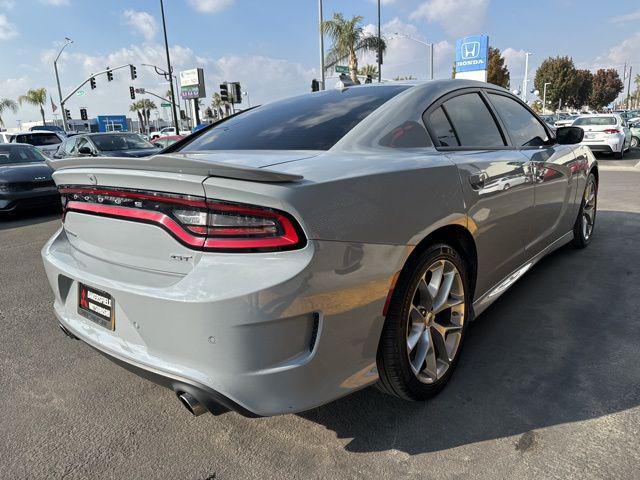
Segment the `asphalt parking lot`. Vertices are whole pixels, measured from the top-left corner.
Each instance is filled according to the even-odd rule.
[[[0,221],[0,433],[0,478],[187,478],[191,479],[272,478],[638,478],[640,465],[640,177],[639,152],[619,162],[602,156],[599,210],[593,244],[583,252],[564,248],[538,264],[470,327],[464,354],[453,381],[439,397],[425,404],[403,402],[369,388],[328,405],[302,414],[250,420],[236,414],[190,417],[171,392],[140,379],[113,364],[82,343],[68,339],[59,330],[52,312],[52,298],[40,260],[40,248],[60,224],[56,212],[23,215]]]

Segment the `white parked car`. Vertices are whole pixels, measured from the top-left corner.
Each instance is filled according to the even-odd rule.
[[[573,122],[573,126],[581,127],[585,132],[582,144],[590,147],[592,151],[599,152],[612,153],[618,158],[623,158],[625,152],[629,150],[632,136],[629,128],[625,120],[617,113],[607,114],[583,115],[579,117]]]
[[[149,138],[150,141],[163,136],[169,136],[180,135],[185,136],[190,134],[191,132],[187,130],[181,131],[176,135],[176,129],[173,127],[164,127],[158,131],[150,133]]]

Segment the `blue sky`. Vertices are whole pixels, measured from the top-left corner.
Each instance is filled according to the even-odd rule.
[[[382,76],[410,75],[426,79],[428,60],[426,47],[405,38],[392,37],[395,31],[436,43],[435,68],[437,77],[450,77],[456,38],[467,34],[487,33],[491,44],[504,51],[512,77],[512,85],[521,83],[524,72],[524,51],[532,51],[530,75],[546,56],[570,55],[578,67],[593,69],[604,67],[622,68],[625,60],[633,65],[635,73],[640,73],[640,2],[629,0],[541,0],[534,2],[507,0],[382,0],[382,23],[389,45]],[[220,81],[240,81],[254,103],[260,103],[307,91],[311,79],[318,76],[317,0],[164,0],[173,60],[178,70],[201,66],[205,69],[208,97],[213,93]],[[69,90],[92,72],[101,70],[107,65],[152,63],[162,65],[164,61],[158,0],[114,0],[110,2],[90,0],[0,0],[0,97],[16,98],[29,88],[44,87],[57,98],[52,62],[60,41],[67,35],[75,41],[64,53],[60,65],[63,90]],[[68,103],[75,117],[80,106],[88,107],[90,115],[123,113],[129,106],[128,86],[132,83],[124,70],[110,85],[102,77],[95,92],[87,88],[85,97],[76,97]],[[336,10],[348,15],[363,15],[366,27],[373,30],[376,19],[375,0],[324,0],[325,18]],[[142,67],[138,67],[139,75],[136,85],[160,93],[166,90],[159,77]],[[4,114],[5,122],[11,128],[19,118],[24,121],[38,119],[38,110],[25,106],[16,114]],[[367,55],[361,63],[374,63],[373,56]],[[46,118],[52,118],[49,106]]]

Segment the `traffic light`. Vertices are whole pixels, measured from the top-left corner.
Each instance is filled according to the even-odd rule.
[[[311,83],[311,90],[312,92],[316,92],[320,90],[319,80],[313,79]]]
[[[90,85],[92,90],[96,88],[96,84],[95,77],[91,77],[90,80]]]
[[[86,120],[88,119],[87,115],[87,111],[86,108],[81,108],[80,111],[80,116],[82,120]]]
[[[180,116],[181,120],[186,120],[186,115],[185,110],[181,109],[180,112]]]
[[[133,101],[136,97],[135,94],[135,90],[133,86],[131,86],[129,87],[130,93],[130,97]]]
[[[376,52],[376,63],[379,63],[381,66],[383,63],[383,52],[382,47],[378,47],[377,51]]]
[[[107,79],[109,82],[113,80],[113,74],[111,70],[107,66],[107,71],[106,76],[107,74]]]
[[[67,120],[71,120],[71,114],[69,109],[64,109],[64,113],[65,117]]]
[[[222,101],[224,102],[228,102],[229,100],[228,86],[226,83],[222,83],[221,85],[220,83],[220,96]]]
[[[242,95],[241,86],[239,82],[232,83],[233,92],[232,90],[233,96],[233,103],[241,103],[242,101]]]
[[[137,71],[135,66],[134,65],[130,65],[130,69],[131,79],[134,80],[137,78]]]

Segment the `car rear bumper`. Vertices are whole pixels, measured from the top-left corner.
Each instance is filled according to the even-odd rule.
[[[60,205],[60,196],[56,188],[43,188],[34,190],[11,192],[0,193],[0,212],[10,212],[18,210]]]
[[[594,152],[614,153],[618,153],[622,150],[624,143],[624,138],[621,139],[617,137],[605,140],[586,140],[581,143],[587,146]]]
[[[73,247],[62,228],[42,250],[46,273],[55,295],[54,308],[60,324],[74,335],[118,363],[142,375],[177,391],[184,388],[214,411],[217,404],[249,416],[263,416],[306,410],[325,403],[375,382],[378,378],[375,365],[378,342],[384,319],[382,311],[394,274],[407,256],[407,247],[312,241],[303,250],[268,254],[206,254],[187,276],[115,265],[86,255]],[[113,295],[115,306],[115,331],[102,328],[78,314],[78,281]]]

